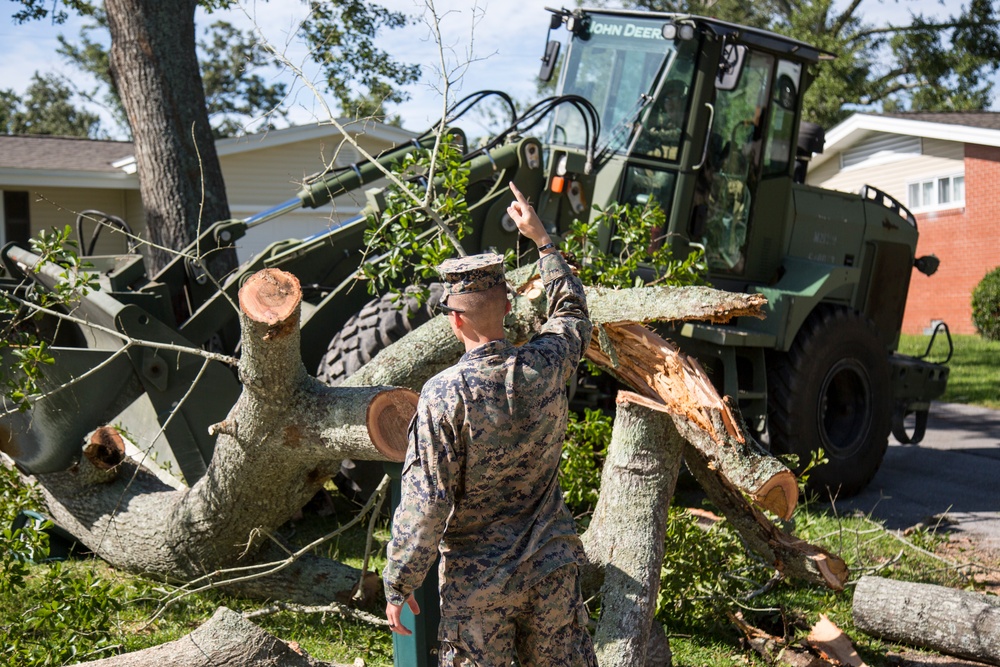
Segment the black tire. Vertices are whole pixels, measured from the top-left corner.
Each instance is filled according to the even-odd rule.
[[[394,294],[387,294],[370,302],[358,313],[351,317],[331,340],[315,374],[318,379],[332,386],[338,385],[368,362],[380,351],[433,317],[444,288],[439,282],[429,286],[430,296],[422,306],[412,294],[415,288],[408,288],[403,299],[394,299]],[[373,461],[356,461],[345,459],[334,481],[341,493],[352,500],[363,503],[369,498],[384,475],[383,464]]]
[[[808,489],[824,498],[854,496],[869,483],[881,464],[886,451],[891,424],[890,375],[887,352],[880,343],[874,325],[861,314],[847,309],[823,307],[811,316],[802,328],[789,352],[771,356],[768,375],[768,425],[769,445],[775,453],[791,453],[799,456],[799,470],[808,463],[813,452],[822,448],[829,462],[811,470]]]

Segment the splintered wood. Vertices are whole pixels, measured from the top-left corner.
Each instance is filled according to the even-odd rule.
[[[797,504],[798,488],[794,474],[778,460],[763,450],[748,433],[736,409],[719,395],[697,360],[682,353],[675,345],[640,325],[606,323],[599,326],[597,335],[593,336],[586,357],[607,370],[649,400],[651,407],[671,414],[680,433],[704,459],[708,467],[716,471],[752,498],[757,505],[787,520]]]
[[[666,411],[686,417],[720,443],[721,438],[708,412],[713,409],[720,411],[727,434],[741,442],[745,440],[736,425],[732,412],[716,391],[697,360],[681,353],[677,346],[640,325],[634,324],[608,324],[599,326],[586,355],[588,359],[602,366],[611,368],[616,375],[648,397],[661,401]]]

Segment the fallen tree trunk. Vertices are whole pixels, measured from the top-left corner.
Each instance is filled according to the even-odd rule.
[[[87,447],[78,465],[66,472],[37,476],[52,518],[96,554],[117,567],[145,575],[187,581],[223,568],[254,563],[262,545],[275,543],[274,531],[304,505],[337,470],[344,457],[402,461],[406,445],[406,425],[415,408],[417,396],[410,390],[391,387],[331,388],[308,376],[301,361],[299,342],[300,287],[294,276],[274,269],[256,273],[240,290],[242,349],[239,372],[245,389],[225,420],[213,427],[219,436],[207,473],[191,489],[173,490],[112,446]],[[308,604],[347,599],[361,577],[356,569],[323,559],[306,559],[262,582],[246,583],[248,593],[263,592],[265,596],[282,596],[285,590],[298,592],[293,600]]]
[[[713,470],[749,496],[760,506],[787,520],[797,504],[798,488],[794,474],[777,459],[763,449],[748,433],[739,413],[721,398],[696,360],[680,352],[678,347],[640,325],[606,323],[601,325],[585,355],[640,393],[662,403],[665,410],[674,416],[677,429]]]
[[[597,287],[585,287],[591,320],[596,324],[613,323],[632,324],[653,321],[676,322],[694,320],[724,322],[736,317],[762,317],[761,308],[766,301],[760,294],[737,294],[704,287],[646,287],[621,290]],[[429,378],[455,363],[464,352],[464,347],[454,338],[446,317],[436,317],[379,352],[377,356],[348,378],[341,386],[393,385],[418,391]],[[521,297],[513,300],[511,313],[505,321],[507,338],[515,344],[527,341],[546,321],[546,298],[541,282],[526,267],[511,273],[508,278],[511,283],[520,286],[517,290]]]
[[[586,356],[640,393],[672,405],[680,419],[677,423],[684,436],[705,454],[724,475],[766,509],[786,519],[790,517],[799,496],[795,477],[786,467],[760,447],[720,398],[695,361],[679,354],[676,347],[640,326],[630,326],[639,322],[705,320],[719,323],[735,317],[760,316],[765,297],[755,294],[737,294],[704,287],[646,287],[623,290],[595,287],[586,287],[590,319],[599,326]],[[456,362],[464,350],[452,334],[446,318],[438,316],[386,348],[340,386],[393,385],[419,390],[427,379]],[[508,339],[516,343],[525,341],[545,323],[545,293],[539,281],[532,279],[521,285],[510,316],[505,322]],[[601,340],[612,337],[614,347],[622,350],[614,360],[601,350]],[[632,355],[634,368],[648,371],[625,371],[619,357]],[[515,283],[528,274],[523,271],[510,277]],[[682,390],[678,399],[672,399],[672,392]]]
[[[737,410],[721,399],[696,361],[680,353],[677,348],[654,333],[637,325],[606,325],[602,335],[594,337],[586,356],[652,399],[646,405],[669,414],[684,442],[683,451],[685,462],[710,499],[740,534],[749,548],[766,559],[785,575],[841,590],[847,578],[846,564],[837,556],[788,534],[776,526],[758,509],[745,500],[745,492],[757,503],[785,518],[789,518],[798,496],[797,484],[793,474],[777,460],[762,450],[746,432]]]
[[[1000,598],[946,587],[893,580],[872,576],[864,576],[859,580],[854,593],[852,612],[855,625],[867,634],[886,640],[930,649],[950,655],[1000,666]]]
[[[747,547],[774,565],[783,575],[826,586],[834,590],[842,590],[848,578],[847,566],[841,558],[821,548],[790,535],[776,526],[758,509],[746,501],[742,493],[724,478],[711,469],[710,464],[694,447],[686,444],[684,453],[686,465],[712,502],[742,537]]]
[[[336,667],[328,663],[313,659],[295,644],[291,645],[267,633],[237,613],[221,606],[209,620],[189,634],[177,640],[143,650],[81,664],[91,667],[217,667],[221,665],[253,665],[257,667]]]
[[[582,537],[588,563],[584,566],[582,579],[586,598],[600,586],[601,613],[594,639],[599,664],[603,667],[630,667],[645,665],[659,588],[669,504],[673,495],[681,461],[682,442],[669,416],[650,407],[647,400],[628,391],[618,395],[612,438],[602,472],[601,491],[590,525]]]
[[[749,547],[776,565],[786,575],[841,590],[847,577],[846,564],[838,557],[785,533],[743,499],[744,492],[759,505],[785,519],[790,518],[798,499],[797,480],[782,463],[761,448],[748,433],[737,411],[719,396],[696,361],[680,353],[674,345],[634,322],[640,321],[702,319],[718,322],[737,316],[760,316],[761,295],[735,294],[707,288],[685,288],[587,289],[590,318],[598,327],[586,356],[641,394],[662,403],[661,409],[671,415],[679,433],[687,440],[684,457],[708,493],[741,534]],[[375,382],[412,386],[427,379],[424,359],[434,368],[453,364],[461,354],[444,318],[435,318],[382,351],[341,386]],[[509,340],[525,340],[544,320],[544,292],[537,281],[529,281],[518,290],[525,298],[515,300],[513,313],[506,322]]]

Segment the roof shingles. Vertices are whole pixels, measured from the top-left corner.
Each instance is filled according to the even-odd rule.
[[[995,130],[1000,130],[1000,112],[980,111],[965,111],[961,112],[906,112],[886,113],[880,114],[886,117],[927,122]]]
[[[110,172],[121,171],[111,165],[115,162],[135,154],[132,142],[108,141],[98,141],[89,139],[40,135],[0,135],[0,168]]]

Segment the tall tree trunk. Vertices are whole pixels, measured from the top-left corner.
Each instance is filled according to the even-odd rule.
[[[593,592],[595,578],[604,577],[600,587],[601,614],[594,640],[599,664],[603,667],[633,667],[647,664],[647,651],[660,583],[668,511],[681,463],[683,442],[669,415],[650,406],[648,400],[630,392],[620,392],[616,401],[617,408],[611,441],[603,468],[599,499],[591,523],[582,537],[588,562],[584,570],[585,595]]]
[[[196,238],[199,228],[230,217],[222,174],[207,113],[204,91],[197,58],[194,19],[197,0],[106,0],[105,4],[111,36],[110,69],[133,133],[141,194],[146,215],[147,233],[152,243],[165,249],[180,250]],[[220,276],[236,266],[235,250],[230,248],[213,253],[207,259],[212,274]],[[152,246],[150,253],[152,273],[161,268],[174,256],[165,250]]]

